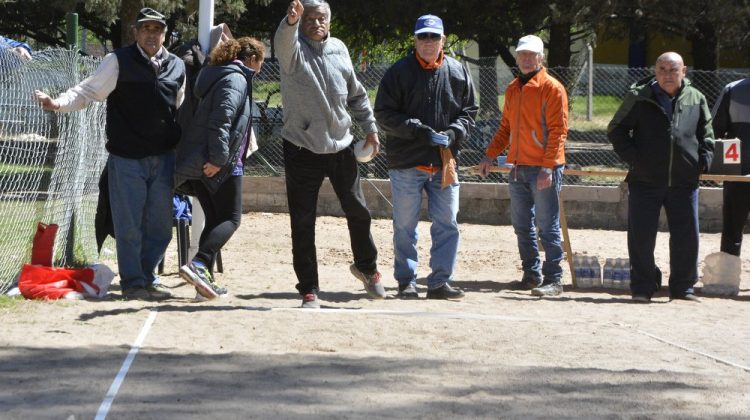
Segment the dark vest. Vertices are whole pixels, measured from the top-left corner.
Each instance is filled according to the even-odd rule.
[[[118,59],[119,71],[116,87],[107,99],[107,118],[106,131],[108,140],[106,146],[108,151],[117,156],[134,159],[163,154],[173,149],[180,138],[180,129],[176,121],[176,96],[184,81],[185,75],[184,63],[173,54],[169,54],[163,62],[157,74],[149,62],[139,51],[135,44],[113,51]]]

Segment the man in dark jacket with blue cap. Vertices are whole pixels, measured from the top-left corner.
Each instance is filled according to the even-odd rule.
[[[443,49],[445,38],[442,20],[435,15],[425,15],[418,18],[414,31],[415,53],[404,57],[389,68],[381,81],[374,107],[376,118],[387,139],[387,156],[393,201],[394,255],[394,276],[399,284],[398,296],[407,300],[419,297],[416,287],[418,257],[417,248],[417,229],[422,201],[422,190],[427,194],[429,215],[432,222],[431,232],[432,240],[430,264],[431,272],[427,277],[427,299],[460,299],[465,294],[459,289],[451,286],[456,261],[459,238],[457,215],[459,207],[459,189],[455,161],[462,140],[467,139],[477,111],[470,74],[460,63],[444,54]]]

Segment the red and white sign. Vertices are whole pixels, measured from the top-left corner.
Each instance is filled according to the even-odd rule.
[[[724,140],[723,157],[723,164],[740,164],[741,162],[740,158],[741,154],[741,145],[739,139],[732,139],[728,140]]]

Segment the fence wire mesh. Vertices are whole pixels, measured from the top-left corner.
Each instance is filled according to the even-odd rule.
[[[0,294],[7,289],[23,264],[29,260],[31,243],[37,222],[56,223],[60,226],[55,243],[55,263],[61,265],[76,265],[99,260],[94,233],[94,222],[100,172],[106,163],[105,138],[105,103],[94,103],[79,112],[64,114],[44,113],[32,99],[33,89],[41,89],[54,96],[91,74],[101,59],[82,57],[73,51],[49,50],[34,53],[32,61],[26,62],[6,50],[0,50],[0,204]],[[594,66],[591,86],[589,88],[589,66],[549,69],[551,73],[565,84],[570,100],[570,130],[566,148],[566,158],[570,167],[596,170],[625,169],[607,140],[606,127],[632,83],[653,73],[650,69],[631,69],[614,66]],[[252,155],[246,166],[246,176],[281,176],[284,171],[280,132],[283,123],[278,64],[269,59],[254,81],[254,127],[258,136],[260,150]],[[470,137],[462,146],[460,165],[466,167],[478,163],[500,120],[505,88],[514,76],[507,68],[495,68],[495,58],[467,65],[473,76],[479,100],[480,112]],[[744,72],[730,71],[703,72],[691,71],[688,76],[696,87],[705,94],[712,106],[725,84],[746,76]],[[389,63],[359,68],[357,74],[373,103],[379,83]],[[386,160],[388,138],[382,138],[382,153],[366,165],[359,165],[362,175],[369,178],[388,179]],[[564,184],[591,185],[620,184],[620,179],[564,176]],[[461,181],[484,182],[505,182],[501,174],[484,180],[465,172],[459,172]],[[103,259],[113,258],[114,243],[110,239],[104,246]],[[364,138],[361,128],[354,126],[355,138]],[[495,85],[497,97],[484,92],[492,92]]]
[[[564,84],[569,94],[569,131],[566,147],[566,161],[569,168],[599,171],[627,169],[614,152],[606,136],[607,125],[622,102],[630,86],[634,83],[653,74],[653,70],[646,68],[633,69],[620,66],[594,65],[590,90],[589,88],[589,66],[585,64],[579,67],[553,68],[548,71]],[[254,81],[254,95],[257,105],[255,127],[261,143],[260,152],[251,158],[246,174],[256,176],[274,176],[283,174],[283,158],[280,137],[283,114],[279,85],[280,70],[277,63],[269,59]],[[469,139],[462,144],[460,166],[465,167],[477,164],[483,155],[485,149],[498,127],[503,104],[505,88],[515,75],[507,68],[495,68],[493,59],[478,60],[482,65],[466,64],[473,76],[480,108],[474,129]],[[712,107],[726,83],[748,76],[744,72],[722,70],[714,72],[702,71],[688,71],[688,77],[699,90],[704,93]],[[357,76],[367,90],[370,98],[374,102],[379,82],[389,65],[381,64],[358,69]],[[388,138],[381,136],[382,147],[380,155],[369,163],[360,167],[362,175],[372,178],[388,179],[386,160]],[[617,185],[623,180],[616,178],[567,176],[563,177],[565,184],[582,185]],[[459,174],[461,180],[475,182],[504,182],[504,178],[498,174],[485,180],[463,171]],[[490,84],[497,84],[497,98],[481,94],[492,91]],[[364,134],[355,126],[355,137],[362,138]],[[489,73],[496,77],[485,77]]]
[[[51,50],[34,53],[32,61],[26,62],[7,50],[0,50],[0,172],[0,293],[4,292],[13,282],[23,263],[30,262],[31,244],[38,222],[58,224],[54,258],[55,265],[77,266],[98,260],[94,230],[94,221],[98,192],[98,179],[106,160],[104,145],[105,104],[95,103],[80,112],[56,115],[42,110],[32,99],[33,89],[41,89],[52,95],[57,95],[91,73],[98,65],[99,59],[83,57],[73,51]]]

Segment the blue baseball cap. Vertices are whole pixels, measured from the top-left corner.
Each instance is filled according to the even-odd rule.
[[[434,15],[423,15],[418,18],[415,27],[414,34],[427,33],[433,33],[443,35],[443,24],[442,19]]]

